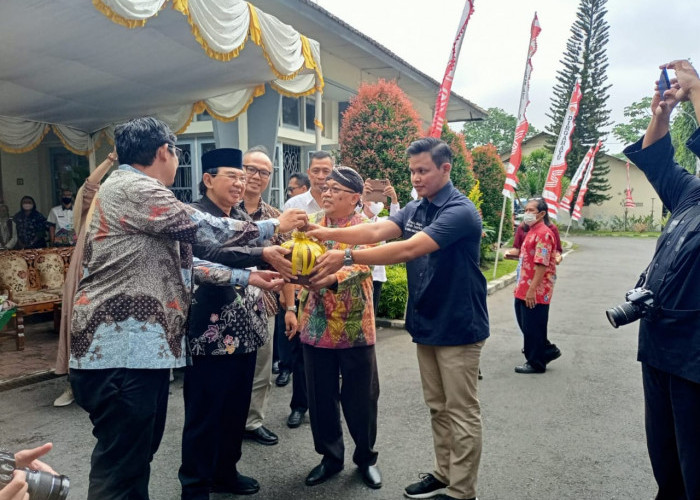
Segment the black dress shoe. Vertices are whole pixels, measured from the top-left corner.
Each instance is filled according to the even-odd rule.
[[[272,373],[274,374],[278,374],[280,371],[279,365],[279,361],[274,361],[272,365]]]
[[[555,346],[552,347],[554,348],[547,349],[546,353],[545,354],[545,359],[546,363],[549,363],[559,358],[562,354],[560,350],[560,349]]]
[[[331,477],[339,473],[343,468],[343,466],[333,468],[325,463],[323,462],[310,471],[304,483],[308,486],[312,486],[320,484],[326,481]]]
[[[253,440],[263,445],[276,445],[279,440],[277,435],[273,432],[263,426],[261,426],[251,431],[245,431],[244,438]]]
[[[515,371],[516,373],[525,374],[534,374],[543,373],[546,371],[545,369],[539,370],[535,368],[527,362],[526,362],[522,365],[520,365],[515,367]]]
[[[216,484],[211,487],[211,492],[216,493],[226,493],[238,495],[248,495],[257,493],[260,489],[258,481],[251,477],[245,476],[237,472],[237,476],[233,482],[225,485],[220,484]]]
[[[276,382],[275,382],[278,387],[283,387],[289,384],[290,380],[290,375],[291,375],[290,371],[284,369],[282,370],[281,370],[276,378]]]
[[[296,428],[300,426],[303,421],[305,414],[305,410],[294,409],[290,414],[287,420],[287,424],[289,428]]]
[[[382,480],[380,471],[376,465],[368,465],[370,466],[359,467],[359,471],[363,481],[367,486],[374,489],[378,489],[382,487]]]

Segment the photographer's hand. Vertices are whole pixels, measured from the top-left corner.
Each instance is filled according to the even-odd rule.
[[[29,500],[28,487],[26,480],[26,476],[24,471],[17,470],[13,472],[13,479],[4,487],[0,491],[0,500]]]
[[[34,449],[18,451],[15,455],[16,468],[28,468],[32,470],[44,471],[53,474],[57,474],[52,468],[38,459],[38,458],[47,454],[53,447],[52,443],[47,443]]]

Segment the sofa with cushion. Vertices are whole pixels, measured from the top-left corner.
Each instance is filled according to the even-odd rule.
[[[54,328],[58,333],[60,325],[60,309],[62,297],[62,289],[72,253],[74,247],[58,247],[50,248],[0,251],[0,293],[7,293],[11,301],[17,304],[17,311],[15,331],[5,332],[16,335],[19,349],[23,349],[23,321],[24,316],[41,313],[53,312]]]

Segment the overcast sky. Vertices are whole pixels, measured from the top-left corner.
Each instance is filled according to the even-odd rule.
[[[527,111],[529,122],[541,130],[550,122],[545,114],[549,111],[551,92],[570,31],[578,6],[578,0],[474,0],[475,10],[467,28],[452,90],[485,108],[499,107],[513,115],[517,115],[532,16],[537,12],[542,30],[538,39],[538,50],[534,57],[530,91],[530,104]],[[699,57],[697,0],[610,0],[607,5],[610,34],[607,46],[609,95],[608,103],[614,122],[624,121],[623,108],[651,93],[659,74],[658,65],[676,58],[690,58],[697,64]],[[436,80],[441,81],[464,4],[464,0],[315,0],[318,4],[383,45]],[[611,134],[607,139],[608,151],[617,152],[623,148]]]

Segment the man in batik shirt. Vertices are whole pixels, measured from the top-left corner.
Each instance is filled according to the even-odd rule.
[[[300,293],[298,322],[292,310],[286,313],[287,328],[290,336],[298,329],[303,348],[311,426],[316,451],[323,456],[321,463],[307,475],[306,484],[310,486],[322,483],[343,469],[344,449],[340,413],[341,404],[349,431],[355,443],[353,459],[364,482],[371,488],[380,488],[382,484],[381,476],[376,464],[378,454],[374,449],[376,438],[379,385],[374,344],[376,335],[372,295],[373,289],[371,270],[368,265],[354,265],[350,262],[338,271],[319,280],[315,280]],[[364,183],[360,175],[350,168],[341,166],[333,169],[324,186],[322,202],[324,211],[309,216],[310,222],[326,227],[348,227],[368,222],[367,218],[355,210],[361,199]],[[329,242],[333,249],[349,250],[358,248],[339,243]],[[339,378],[342,374],[342,388]]]
[[[115,132],[115,145],[122,165],[103,184],[94,201],[94,216],[87,230],[83,264],[84,272],[76,293],[71,334],[71,382],[76,402],[89,413],[97,443],[92,455],[88,499],[148,498],[150,463],[159,446],[164,431],[169,385],[169,369],[185,365],[185,324],[191,301],[192,275],[192,243],[206,243],[214,247],[256,245],[270,239],[276,230],[286,231],[306,224],[306,214],[291,215],[289,221],[244,222],[210,216],[180,202],[166,186],[172,185],[179,165],[179,150],[175,145],[176,137],[164,123],[152,118],[139,118],[118,126]],[[229,282],[237,279],[229,274]]]

